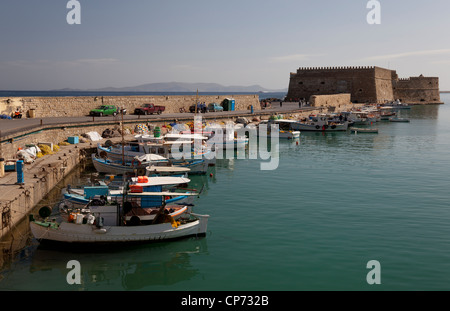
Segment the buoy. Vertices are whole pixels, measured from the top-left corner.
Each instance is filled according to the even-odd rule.
[[[297,140],[296,145],[299,145],[299,142]]]
[[[210,173],[210,177],[213,177],[213,175],[214,174]]]

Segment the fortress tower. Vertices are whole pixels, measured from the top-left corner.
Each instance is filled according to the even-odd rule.
[[[439,79],[435,77],[413,77],[406,79],[399,79],[396,71],[373,66],[374,67],[315,67],[299,68],[296,73],[291,73],[288,93],[287,98],[292,100],[303,99],[307,100],[313,95],[327,95],[345,93],[351,94],[351,101],[355,103],[384,103],[399,99],[403,102],[408,103],[440,103],[439,84]]]

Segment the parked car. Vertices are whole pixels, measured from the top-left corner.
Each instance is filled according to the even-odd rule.
[[[144,104],[143,107],[141,107],[135,108],[134,113],[135,114],[142,114],[146,115],[155,113],[160,114],[165,110],[165,106],[157,106],[153,104],[149,103],[148,104]]]
[[[90,116],[106,116],[111,115],[115,116],[120,113],[120,109],[113,105],[102,105],[97,108],[90,111]],[[124,109],[123,108],[124,114],[126,114],[126,110]]]
[[[208,106],[208,111],[210,112],[223,111],[224,109],[223,107],[216,103],[210,103]]]
[[[207,107],[205,103],[198,103],[197,106],[197,112],[204,113],[208,112],[207,111]],[[189,109],[191,113],[194,113],[195,111],[195,105],[191,105]]]

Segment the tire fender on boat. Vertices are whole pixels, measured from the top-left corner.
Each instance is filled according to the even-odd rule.
[[[138,168],[137,171],[137,175],[140,176],[144,176],[146,172],[147,171],[143,168]]]

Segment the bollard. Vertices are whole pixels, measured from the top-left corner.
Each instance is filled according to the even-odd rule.
[[[26,183],[24,183],[24,176],[23,167],[24,163],[23,160],[19,160],[16,162],[17,180],[17,184],[18,184],[22,185]]]
[[[5,163],[4,158],[0,158],[0,178],[5,176]]]

